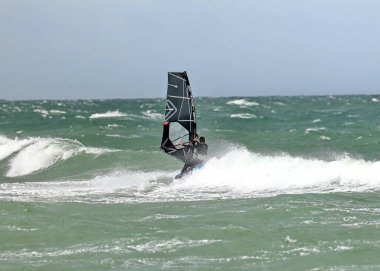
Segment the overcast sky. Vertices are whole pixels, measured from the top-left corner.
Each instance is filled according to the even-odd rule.
[[[163,97],[166,90],[167,72],[188,70],[194,96],[318,95],[323,94],[380,94],[380,0],[309,0],[215,1],[100,0],[0,0],[0,99],[57,99]]]

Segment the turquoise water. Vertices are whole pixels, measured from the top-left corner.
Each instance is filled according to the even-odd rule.
[[[376,96],[323,96],[317,97],[241,97],[196,99],[199,134],[206,136],[210,151],[207,164],[183,180],[173,180],[182,165],[159,150],[164,108],[164,99],[120,100],[39,101],[0,102],[0,270],[290,270],[380,270],[380,233],[380,179],[379,174],[380,98]]]

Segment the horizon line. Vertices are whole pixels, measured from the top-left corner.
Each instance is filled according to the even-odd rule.
[[[245,96],[241,95],[221,96],[212,96],[214,95],[206,96],[195,96],[193,95],[195,99],[200,98],[247,98],[270,97],[328,97],[357,96],[373,96],[380,95],[380,92],[376,94],[372,93],[358,94],[310,94],[288,95],[259,95]],[[63,101],[94,100],[133,100],[156,99],[166,99],[166,95],[161,97],[144,97],[122,98],[118,98],[114,97],[110,98],[48,98],[26,99],[6,99],[0,98],[0,102],[5,101],[11,102],[34,101]]]

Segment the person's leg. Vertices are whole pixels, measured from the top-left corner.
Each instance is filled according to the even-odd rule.
[[[180,173],[176,176],[174,177],[177,179],[182,177],[187,174],[193,170],[194,166],[193,164],[185,164]]]

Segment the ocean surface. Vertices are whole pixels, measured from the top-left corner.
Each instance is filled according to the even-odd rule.
[[[41,101],[0,101],[0,270],[380,270],[380,96],[317,96],[313,97],[261,97],[195,98],[199,134],[205,136],[209,147],[208,161],[203,168],[180,180],[172,179],[182,167],[181,163],[166,155],[160,149],[165,99]]]

